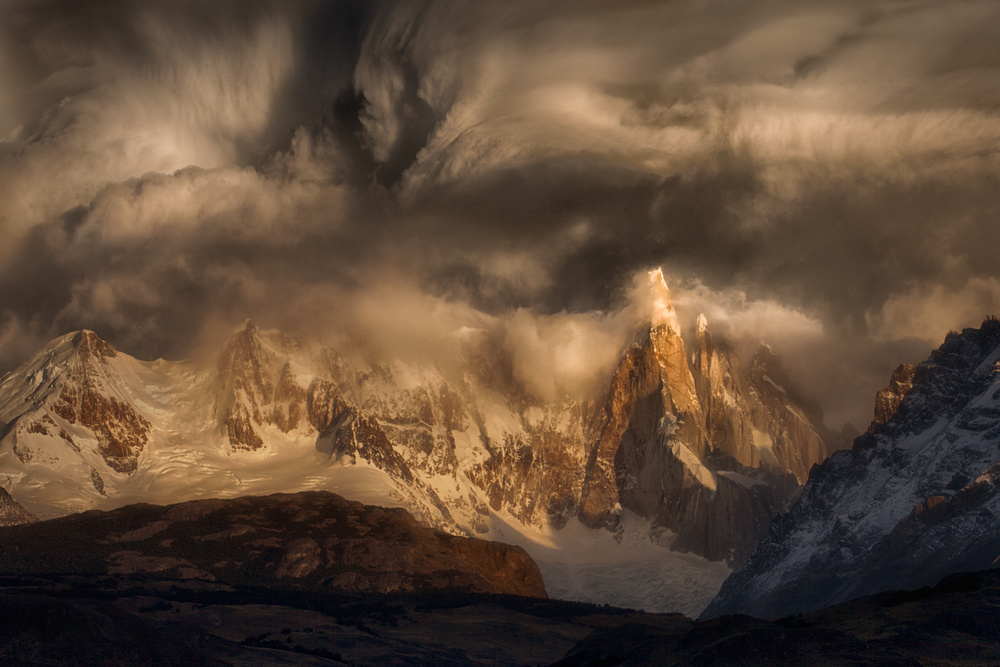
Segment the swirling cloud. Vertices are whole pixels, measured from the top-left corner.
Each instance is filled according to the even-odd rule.
[[[988,0],[936,2],[706,2],[620,1],[464,3],[430,1],[251,2],[5,0],[0,6],[0,260],[0,358],[8,368],[44,339],[82,325],[96,329],[126,349],[148,356],[181,354],[208,331],[249,316],[301,332],[350,326],[384,333],[372,338],[387,355],[452,348],[455,330],[485,330],[511,357],[514,371],[530,391],[545,396],[597,386],[635,327],[634,277],[663,265],[684,321],[706,311],[711,326],[746,347],[769,338],[835,420],[865,421],[872,393],[897,362],[918,360],[948,330],[970,325],[997,308],[999,271],[993,255],[1000,239],[1000,70],[1000,7]],[[407,344],[382,315],[389,304],[414,318],[429,307],[441,317]]]

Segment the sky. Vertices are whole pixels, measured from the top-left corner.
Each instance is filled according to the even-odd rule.
[[[646,272],[661,266],[685,327],[703,312],[712,332],[732,340],[745,356],[763,339],[774,347],[803,391],[824,406],[828,426],[868,424],[875,394],[898,363],[922,361],[949,331],[977,325],[1000,305],[1000,4],[994,1],[472,0],[329,1],[309,0],[0,0],[0,371],[15,367],[53,336],[86,327],[139,358],[178,358],[246,318],[305,337],[348,331],[388,357],[446,358],[463,332],[485,330],[510,355],[516,376],[538,398],[598,393],[649,306],[642,295]]]

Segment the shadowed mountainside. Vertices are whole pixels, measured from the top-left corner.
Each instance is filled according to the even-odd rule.
[[[459,537],[423,527],[405,510],[366,506],[325,491],[220,500],[198,500],[167,506],[133,505],[106,512],[92,511],[28,525],[10,527],[1,531],[0,573],[7,575],[124,575],[349,593],[385,593],[441,590],[546,597],[539,568],[521,548],[494,542]]]
[[[813,610],[882,590],[926,586],[952,573],[998,567],[1000,558],[1000,320],[990,317],[978,328],[949,334],[942,345],[918,366],[900,366],[876,399],[875,418],[867,433],[858,438],[851,450],[840,451],[815,468],[796,503],[770,525],[769,533],[746,563],[732,574],[702,616],[745,613],[761,616],[777,616]]]

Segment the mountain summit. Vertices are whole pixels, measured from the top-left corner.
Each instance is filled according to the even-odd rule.
[[[125,475],[134,473],[148,441],[151,424],[143,415],[145,388],[133,359],[122,355],[91,331],[83,330],[55,339],[23,366],[6,376],[0,384],[0,425],[3,435],[0,445],[0,455],[10,453],[24,466],[38,464],[63,471],[75,481],[87,479],[99,494],[102,487],[101,469]]]

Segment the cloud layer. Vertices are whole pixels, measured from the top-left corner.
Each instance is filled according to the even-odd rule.
[[[420,0],[369,2],[2,0],[0,9],[0,271],[0,364],[9,368],[54,334],[87,326],[141,356],[185,354],[204,334],[249,316],[294,331],[364,330],[384,353],[434,355],[460,330],[488,330],[510,353],[515,374],[536,396],[590,392],[600,385],[636,325],[635,276],[662,265],[683,319],[705,312],[713,329],[748,347],[765,338],[784,354],[801,382],[825,406],[830,424],[866,422],[873,394],[898,362],[920,360],[949,330],[978,324],[1000,301],[1000,224],[1000,9],[995,2],[785,2],[621,1],[461,3]]]

